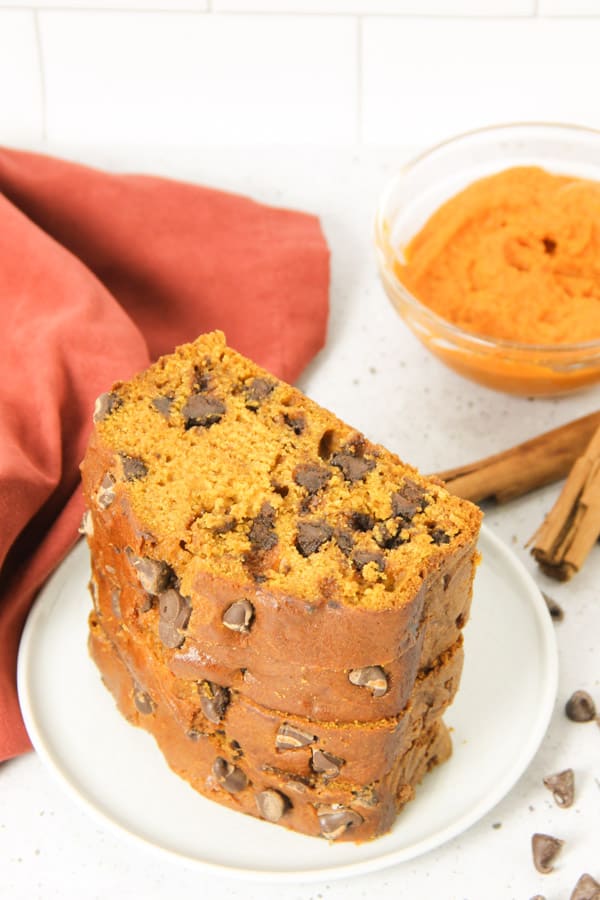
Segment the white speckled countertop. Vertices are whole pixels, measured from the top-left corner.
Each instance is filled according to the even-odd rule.
[[[513,549],[541,587],[557,599],[565,610],[565,621],[556,625],[560,664],[558,700],[549,730],[531,766],[497,807],[458,838],[417,859],[371,875],[318,884],[285,886],[228,881],[175,864],[129,843],[85,814],[53,779],[33,753],[0,765],[0,897],[10,900],[74,900],[181,897],[342,900],[378,897],[440,898],[448,900],[524,900],[540,893],[549,900],[566,900],[580,874],[586,870],[600,880],[600,727],[570,723],[563,714],[564,702],[575,689],[586,688],[600,705],[600,549],[595,547],[583,571],[569,584],[556,584],[539,574],[524,545],[558,495],[554,485],[504,507],[486,508],[486,524]],[[380,188],[409,150],[246,148],[177,153],[108,151],[78,153],[71,147],[52,147],[51,151],[110,168],[163,173],[246,193],[265,201],[318,212],[332,251],[331,319],[327,346],[303,376],[299,385],[311,396],[427,473],[490,454],[599,408],[600,387],[569,398],[533,400],[497,394],[463,380],[430,357],[393,312],[377,280],[370,226]],[[537,830],[566,840],[552,875],[538,875],[531,862],[530,837]],[[576,772],[576,802],[571,809],[559,809],[541,782],[543,776],[571,766]]]

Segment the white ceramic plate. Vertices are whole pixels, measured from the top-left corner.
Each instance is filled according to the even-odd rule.
[[[557,657],[553,627],[540,592],[521,564],[501,542],[484,527],[479,544],[483,557],[476,579],[471,621],[465,631],[466,662],[460,691],[445,720],[453,728],[453,758],[427,776],[389,834],[365,845],[335,844],[299,835],[226,809],[200,796],[169,770],[150,735],[129,725],[119,714],[86,651],[89,565],[86,545],[79,544],[44,587],[29,616],[20,647],[18,674],[20,701],[30,737],[38,753],[82,805],[125,835],[172,857],[234,877],[293,882],[335,878],[377,870],[422,854],[464,831],[502,799],[530,763],[546,731],[556,695]]]

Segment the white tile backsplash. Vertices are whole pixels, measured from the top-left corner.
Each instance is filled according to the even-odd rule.
[[[600,0],[538,0],[539,4],[539,12],[541,15],[576,16],[600,16]]]
[[[273,13],[294,12],[334,14],[344,13],[365,14],[394,14],[414,16],[527,16],[535,14],[535,0],[212,0],[212,8],[218,11],[269,12]]]
[[[35,14],[31,12],[0,9],[0,143],[7,144],[21,143],[27,145],[41,141],[43,137],[43,106],[42,85],[35,27]]]
[[[521,21],[449,20],[431,21],[373,17],[364,20],[362,38],[362,138],[368,143],[392,143],[425,145],[467,129],[493,123],[523,120],[566,121],[600,127],[600,107],[597,90],[600,80],[600,20],[587,20],[585,29],[578,20],[534,19]]]
[[[347,143],[357,140],[357,21],[346,17],[242,16],[163,14],[41,12],[40,17],[46,77],[48,137],[54,141],[104,141],[169,144]]]

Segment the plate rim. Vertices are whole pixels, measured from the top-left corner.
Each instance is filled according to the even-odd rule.
[[[103,826],[137,846],[190,869],[199,869],[229,879],[274,883],[308,883],[364,875],[415,859],[444,844],[466,831],[492,810],[510,791],[525,772],[539,749],[550,723],[558,691],[559,661],[555,630],[540,589],[522,562],[513,552],[487,525],[482,524],[478,545],[483,551],[486,544],[518,574],[527,590],[528,605],[533,608],[541,639],[541,659],[545,665],[542,691],[536,706],[536,715],[521,751],[492,790],[485,793],[481,799],[449,824],[413,844],[359,861],[311,869],[263,870],[223,864],[197,858],[163,845],[131,829],[108,810],[100,807],[75,784],[67,767],[62,764],[46,741],[43,728],[38,725],[34,699],[29,695],[28,672],[39,621],[44,616],[43,597],[57,590],[72,557],[81,551],[84,541],[79,541],[70,551],[39,592],[29,612],[20,641],[17,665],[17,685],[19,701],[26,728],[34,749],[46,769],[84,811]]]

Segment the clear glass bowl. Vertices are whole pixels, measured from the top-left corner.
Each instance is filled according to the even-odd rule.
[[[569,125],[534,123],[495,126],[466,133],[438,145],[414,159],[398,172],[384,190],[376,215],[375,240],[380,276],[389,298],[406,323],[426,347],[450,367],[464,376],[494,389],[526,396],[554,395],[576,391],[600,380],[600,340],[570,345],[535,345],[507,341],[467,332],[447,321],[422,304],[399,280],[394,263],[403,260],[403,249],[440,205],[475,180],[513,166],[536,165],[554,173],[574,175],[600,181],[600,131]]]

